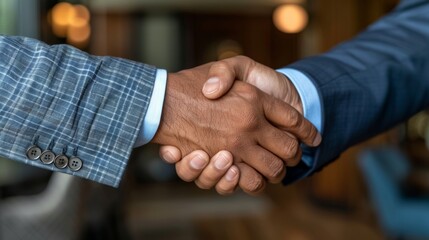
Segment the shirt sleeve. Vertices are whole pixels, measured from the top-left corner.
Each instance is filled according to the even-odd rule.
[[[162,113],[164,99],[165,95],[167,79],[167,74],[166,70],[161,69],[157,69],[155,82],[153,91],[151,96],[150,101],[147,112],[144,118],[142,126],[140,130],[136,141],[133,147],[138,147],[146,144],[150,142],[153,138],[159,126]]]
[[[317,128],[320,133],[322,133],[322,114],[320,98],[317,90],[313,83],[306,75],[299,71],[291,68],[284,68],[276,70],[285,75],[294,85],[301,99],[302,104],[303,108],[304,117],[308,120]],[[314,156],[311,152],[304,151],[302,158],[303,162],[307,164],[308,166],[312,166],[314,162]]]

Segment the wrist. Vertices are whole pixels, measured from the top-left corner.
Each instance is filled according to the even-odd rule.
[[[165,93],[164,102],[162,109],[162,113],[158,129],[153,138],[151,142],[159,144],[171,144],[169,140],[172,132],[170,128],[171,124],[169,123],[173,120],[171,115],[174,115],[173,111],[176,109],[172,105],[176,103],[172,99],[174,95],[175,81],[176,75],[173,73],[168,73],[167,76],[168,81],[167,81]]]
[[[200,90],[203,84],[202,79],[201,81],[193,80],[192,71],[188,70],[175,73],[168,73],[168,79],[166,87],[164,103],[162,111],[162,115],[158,130],[153,138],[152,142],[158,144],[178,146],[187,142],[195,142],[193,138],[195,134],[191,132],[198,124],[198,120],[201,114],[198,111],[204,103],[205,98],[203,96]],[[207,99],[206,102],[210,102]]]

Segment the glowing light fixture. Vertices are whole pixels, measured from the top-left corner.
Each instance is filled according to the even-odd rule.
[[[67,42],[77,47],[81,48],[85,47],[88,43],[91,33],[91,29],[89,25],[85,25],[78,27],[70,26],[68,29],[67,36]]]
[[[55,35],[59,37],[66,37],[68,24],[69,24],[71,16],[73,10],[73,6],[69,3],[62,2],[55,5],[52,10],[51,15],[52,28]]]
[[[89,41],[91,33],[90,20],[90,13],[87,7],[80,5],[74,5],[64,2],[62,2],[55,5],[49,14],[53,32],[58,37],[66,38],[68,43],[81,48],[85,47]]]
[[[276,8],[273,14],[273,21],[275,26],[281,31],[287,33],[296,33],[300,32],[307,26],[308,22],[308,15],[306,11],[302,6],[294,4],[286,4],[280,6]]]
[[[82,5],[76,5],[73,7],[73,11],[71,13],[68,24],[71,26],[77,27],[81,27],[88,24],[90,20],[90,13],[87,7],[86,7]]]

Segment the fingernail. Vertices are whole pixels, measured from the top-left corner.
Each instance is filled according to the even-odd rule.
[[[320,134],[317,134],[317,135],[313,142],[313,146],[318,146],[321,142],[322,138]]]
[[[204,168],[206,164],[206,162],[202,157],[201,155],[197,155],[193,157],[190,162],[191,167],[197,170],[200,170]]]
[[[215,77],[211,77],[213,78],[208,79],[206,83],[204,84],[203,88],[203,92],[210,94],[216,92],[219,88],[219,78]]]
[[[223,156],[223,154],[220,154],[216,160],[214,164],[217,169],[222,170],[226,168],[229,163],[228,159]]]
[[[234,168],[230,168],[227,173],[226,172],[225,179],[228,181],[233,181],[236,177],[238,173],[236,169]]]
[[[170,151],[167,151],[163,152],[162,156],[164,160],[170,163],[174,163],[175,161],[175,160],[171,152]]]

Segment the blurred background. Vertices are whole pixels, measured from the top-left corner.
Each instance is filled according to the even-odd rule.
[[[292,239],[301,240],[324,239],[429,239],[429,114],[423,111],[407,122],[373,139],[348,150],[338,160],[310,178],[290,186],[269,186],[261,197],[249,197],[239,192],[232,196],[220,197],[213,191],[202,191],[193,184],[180,181],[175,174],[174,167],[165,164],[158,158],[157,146],[149,145],[134,152],[119,190],[88,181],[30,167],[0,158],[0,239],[173,239],[177,240],[210,239]],[[273,68],[279,68],[301,58],[326,51],[335,45],[352,37],[397,5],[397,0],[127,0],[78,0],[74,1],[40,0],[0,0],[0,34],[26,36],[39,39],[49,44],[70,44],[92,54],[116,56],[143,62],[174,71],[241,54],[245,55]]]

